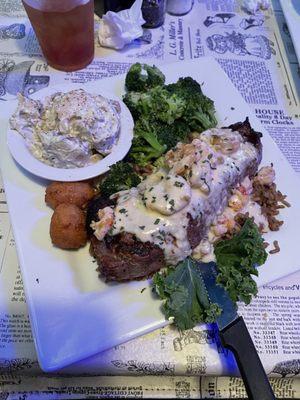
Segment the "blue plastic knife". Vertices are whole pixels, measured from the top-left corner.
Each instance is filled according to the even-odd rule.
[[[210,302],[218,304],[223,310],[221,314],[216,320],[218,326],[221,341],[224,347],[230,349],[233,353],[237,362],[241,375],[245,385],[246,391],[250,400],[275,400],[275,397],[261,362],[254,345],[245,323],[242,317],[238,316],[236,306],[231,300],[229,296],[222,286],[216,283],[217,271],[215,262],[205,263],[198,262],[197,264],[199,275],[202,279],[205,288]]]

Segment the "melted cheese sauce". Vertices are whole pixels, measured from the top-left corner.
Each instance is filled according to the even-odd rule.
[[[194,218],[204,215],[204,231],[208,229],[218,215],[222,213],[226,206],[230,195],[230,189],[242,181],[246,176],[249,165],[257,160],[258,154],[254,146],[248,142],[244,142],[240,134],[227,129],[212,129],[203,133],[191,143],[186,145],[180,144],[166,155],[168,168],[162,169],[148,177],[137,187],[114,195],[117,201],[114,211],[114,223],[110,232],[111,236],[124,232],[134,234],[140,241],[153,243],[163,249],[167,264],[175,265],[192,253],[187,233],[187,229],[189,222],[189,215]]]

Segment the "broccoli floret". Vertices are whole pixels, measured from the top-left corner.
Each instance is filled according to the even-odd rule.
[[[140,105],[142,93],[138,92],[132,92],[134,91],[126,93],[126,94],[123,98],[123,100],[126,105],[130,111],[134,120],[137,120],[139,117],[141,113],[141,110]]]
[[[185,109],[186,104],[184,99],[180,98],[176,93],[172,94],[168,92],[168,91],[161,87],[157,87],[146,93],[151,97],[148,101],[149,107],[149,112],[152,112],[157,119],[170,125],[174,123],[175,120],[181,117]]]
[[[129,159],[137,163],[138,165],[143,166],[147,165],[151,160],[159,158],[166,150],[168,148],[163,144],[159,143],[157,138],[157,134],[156,127],[150,121],[145,118],[140,118],[136,123],[134,129],[134,136],[131,149],[129,155]]]
[[[185,100],[186,106],[185,110],[183,114],[183,118],[189,126],[191,130],[196,130],[200,132],[207,129],[217,126],[217,121],[215,117],[214,102],[203,94],[199,83],[190,77],[180,78],[177,83],[168,85],[166,87],[170,94],[175,94],[179,97]]]
[[[128,157],[130,161],[131,161],[142,167],[144,167],[151,163],[152,163],[152,161],[158,158],[162,155],[164,151],[162,149],[161,151],[154,148],[141,138],[134,138],[132,143],[132,147]]]
[[[134,130],[134,137],[129,156],[131,160],[142,166],[144,166],[151,162],[153,162],[164,154],[168,150],[174,147],[180,141],[186,141],[187,137],[190,132],[189,128],[185,121],[181,120],[177,120],[175,124],[169,125],[150,117],[147,119],[139,119],[136,123]]]
[[[124,96],[123,100],[129,109],[135,121],[140,117],[146,116],[150,114],[158,120],[166,123],[170,125],[174,123],[174,121],[182,116],[186,107],[185,101],[176,94],[172,94],[160,86],[154,88],[149,90],[145,93],[135,92],[129,92]]]
[[[112,166],[109,171],[107,175],[101,183],[100,186],[100,192],[103,197],[109,197],[113,194],[123,190],[129,189],[138,185],[142,181],[138,174],[134,171],[133,167],[130,163],[121,161]]]
[[[128,92],[129,91],[144,92],[151,88],[164,85],[165,81],[165,77],[163,73],[155,66],[151,66],[146,64],[136,63],[130,67],[127,73],[125,80],[125,86]]]
[[[129,92],[124,96],[123,100],[129,109],[135,121],[141,116],[144,116],[149,114],[149,112],[155,112],[157,111],[153,108],[157,106],[156,105],[152,100],[151,90],[150,89],[147,93],[135,92]]]
[[[203,95],[200,84],[192,78],[190,77],[186,77],[184,78],[179,78],[179,79],[176,83],[167,85],[165,86],[168,91],[173,94],[175,93],[179,96],[187,100],[189,100],[195,95],[199,95],[199,94]]]
[[[166,160],[164,156],[162,156],[160,157],[153,162],[155,163],[153,163],[156,168],[160,169],[162,168],[166,168],[167,166]]]
[[[185,142],[190,132],[189,127],[184,120],[178,119],[174,124],[170,125],[163,123],[158,123],[153,122],[153,126],[155,127],[158,141],[166,146],[166,149],[169,150],[174,147],[175,147],[178,142]]]
[[[215,127],[217,125],[217,121],[214,115],[215,111],[213,102],[206,96],[202,95],[201,98],[202,99],[191,101],[187,107],[185,113],[183,117],[187,122],[191,130],[195,130],[199,132]]]

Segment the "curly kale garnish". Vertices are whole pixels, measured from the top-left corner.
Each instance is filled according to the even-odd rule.
[[[253,295],[257,295],[257,286],[251,275],[259,275],[256,267],[264,264],[267,258],[267,254],[264,247],[264,241],[259,231],[257,226],[251,219],[247,219],[239,233],[235,234],[232,239],[219,241],[214,248],[217,266],[219,273],[217,277],[217,283],[223,285],[230,297],[234,302],[239,301],[249,304]]]

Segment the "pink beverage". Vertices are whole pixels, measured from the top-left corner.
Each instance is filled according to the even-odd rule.
[[[93,60],[94,54],[94,0],[23,0],[23,4],[30,20],[48,64],[57,69],[65,71],[73,71],[81,69],[88,65]]]

